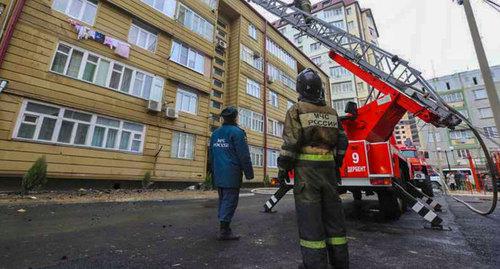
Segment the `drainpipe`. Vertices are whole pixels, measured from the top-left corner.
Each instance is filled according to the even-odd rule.
[[[13,10],[13,12],[10,18],[5,31],[4,36],[3,36],[1,41],[0,42],[0,68],[2,64],[6,54],[8,46],[13,35],[14,30],[17,23],[21,14],[26,1],[27,0],[18,0]]]
[[[264,95],[263,102],[264,126],[264,147],[263,170],[264,178],[266,177],[267,173],[267,161],[268,155],[267,146],[268,148],[267,142],[268,130],[267,126],[268,124],[267,109],[268,87],[267,89],[268,83],[268,67],[267,50],[266,46],[267,40],[267,31],[268,23],[266,20],[265,24],[263,42],[263,55],[264,77]]]

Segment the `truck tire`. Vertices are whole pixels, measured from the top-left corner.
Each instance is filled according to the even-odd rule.
[[[378,197],[380,214],[383,220],[389,221],[398,220],[402,214],[402,202],[393,191],[389,190],[381,190],[377,191]]]
[[[357,201],[361,201],[362,199],[362,192],[358,190],[356,191],[352,191],[353,197],[354,200]]]

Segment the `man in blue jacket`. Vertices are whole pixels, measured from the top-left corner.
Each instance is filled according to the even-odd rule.
[[[224,121],[223,125],[213,132],[210,143],[210,154],[214,184],[218,189],[219,199],[218,218],[220,222],[220,233],[218,237],[219,240],[238,240],[239,236],[234,236],[229,225],[237,207],[243,172],[246,179],[250,180],[254,178],[254,174],[247,142],[245,131],[238,127],[237,122],[238,110],[233,107],[228,107],[223,110],[221,114]]]

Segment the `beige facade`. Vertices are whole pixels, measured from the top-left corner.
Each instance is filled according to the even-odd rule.
[[[0,77],[9,81],[8,87],[0,95],[0,176],[20,176],[42,155],[46,156],[50,177],[137,180],[149,170],[156,181],[203,181],[206,175],[207,147],[211,129],[219,125],[217,116],[225,105],[233,105],[262,115],[265,123],[270,119],[283,122],[287,100],[296,101],[296,92],[279,81],[270,84],[264,71],[269,61],[284,74],[295,80],[296,73],[305,67],[314,66],[311,61],[274,29],[244,1],[213,1],[157,0],[153,2],[140,0],[82,0],[83,6],[75,5],[73,0],[27,0],[9,46],[6,57],[0,68]],[[277,149],[280,143],[279,134],[273,136],[252,130],[252,126],[244,126],[254,147]],[[85,33],[100,33],[116,41],[116,48],[111,49],[96,36],[80,39],[70,20],[86,28]],[[283,53],[268,52],[265,42],[268,38],[297,62],[294,69],[283,61]],[[278,108],[269,108],[269,89],[277,93]],[[257,40],[249,37],[249,21],[256,27]],[[120,56],[118,48],[129,47],[129,57]],[[243,46],[255,52],[250,58],[242,52]],[[264,177],[263,166],[256,177],[260,182]],[[262,68],[254,68],[258,63],[260,58]],[[256,83],[248,85],[248,78]]]

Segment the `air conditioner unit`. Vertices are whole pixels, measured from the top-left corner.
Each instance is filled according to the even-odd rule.
[[[148,100],[148,110],[158,112],[160,112],[162,107],[160,106],[162,106],[160,102],[153,100]]]
[[[165,113],[165,117],[169,119],[177,119],[179,115],[178,116],[178,112],[175,108],[171,107],[167,107]]]
[[[269,76],[267,81],[269,85],[270,84],[274,83],[274,78],[270,77]]]
[[[222,40],[218,40],[217,42],[217,46],[223,49],[227,49],[227,44],[226,42]]]

